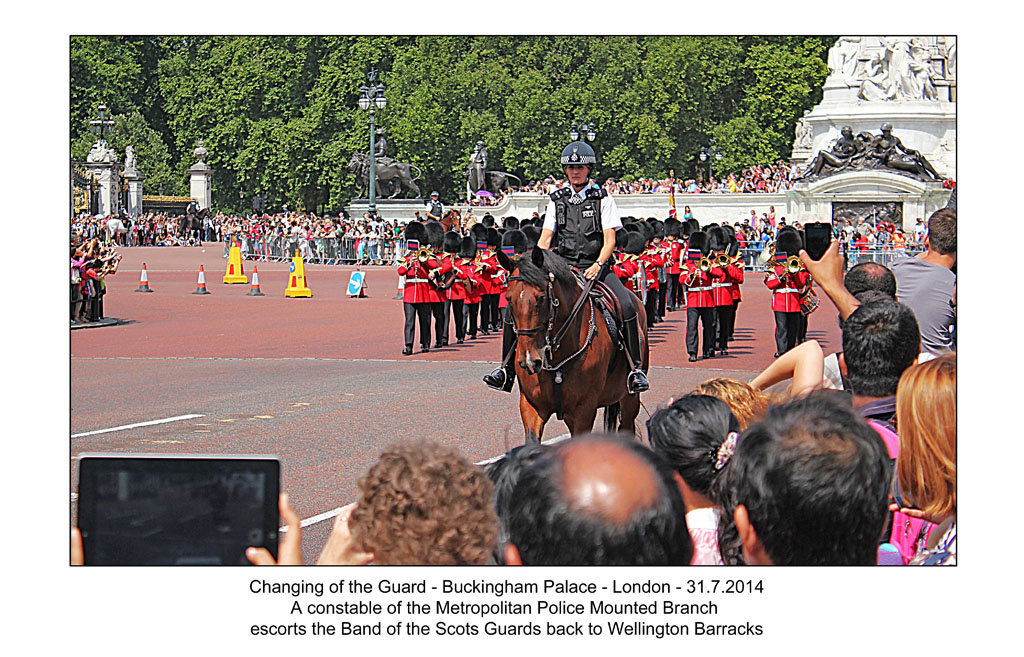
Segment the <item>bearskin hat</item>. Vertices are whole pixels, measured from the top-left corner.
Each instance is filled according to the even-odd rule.
[[[637,231],[632,231],[627,234],[626,241],[625,252],[634,255],[638,255],[642,253],[646,245],[646,242],[641,232]]]
[[[708,241],[709,250],[713,252],[722,252],[727,248],[728,244],[727,234],[721,227],[716,225],[707,229]]]
[[[476,240],[472,236],[467,236],[462,238],[459,253],[459,257],[467,259],[474,259],[477,254]]]
[[[664,224],[665,228],[665,236],[670,237],[679,238],[682,234],[682,227],[680,222],[674,218],[670,218],[665,220]]]
[[[411,221],[405,225],[404,235],[406,240],[415,240],[419,242],[423,245],[425,240],[426,232],[424,224],[417,221]]]
[[[479,241],[486,241],[487,237],[487,227],[480,223],[477,223],[472,226],[470,230],[471,236],[474,240]]]
[[[627,230],[623,229],[615,231],[615,248],[619,250],[624,249],[626,245],[627,241],[627,236],[631,233]]]
[[[507,216],[504,220],[503,227],[507,230],[516,230],[520,228],[520,222],[517,217],[513,216]]]
[[[481,221],[484,226],[488,228],[495,226],[495,218],[489,214],[485,214]]]
[[[501,247],[501,237],[496,228],[490,227],[487,230],[486,237],[487,245],[490,247]]]
[[[710,252],[709,245],[709,238],[706,232],[697,230],[689,236],[689,249],[699,249],[703,255],[707,256]]]
[[[454,254],[458,253],[461,243],[461,239],[457,232],[449,231],[444,233],[443,242],[443,251],[446,253]]]
[[[531,224],[522,228],[521,231],[527,239],[527,250],[531,249],[535,247],[541,235],[541,229],[535,225]]]
[[[430,221],[425,224],[426,236],[426,240],[431,249],[439,250],[443,247],[444,235],[444,228],[438,221]]]
[[[778,232],[775,251],[777,253],[785,253],[789,255],[797,255],[798,251],[802,248],[802,244],[799,233],[793,227],[783,227]]]
[[[689,229],[689,234],[691,234],[701,230],[699,222],[694,218],[690,218],[685,222],[689,225],[690,231]]]
[[[501,243],[503,247],[510,246],[514,248],[516,254],[520,254],[525,253],[528,249],[528,241],[524,233],[519,230],[508,230],[502,237],[502,241]]]
[[[660,220],[656,219],[649,219],[647,222],[652,230],[652,238],[663,239],[666,235],[664,223]]]

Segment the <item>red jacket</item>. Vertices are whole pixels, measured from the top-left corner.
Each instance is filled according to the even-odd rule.
[[[783,265],[775,265],[774,270],[768,273],[765,279],[765,285],[773,291],[772,310],[780,312],[800,312],[799,291],[811,281],[811,275],[802,269],[794,274],[789,274]]]
[[[682,272],[679,264],[681,251],[680,248],[680,242],[674,238],[667,238],[667,242],[671,245],[668,256],[667,269],[668,276],[677,276]]]
[[[455,282],[445,291],[447,300],[464,300],[466,296],[464,281],[468,276],[462,259],[447,253],[442,260],[441,269],[441,274],[447,274],[454,270],[457,272]]]
[[[659,290],[658,275],[658,268],[665,264],[665,257],[661,254],[660,249],[654,248],[646,251],[641,254],[640,259],[645,265],[646,282],[648,290]]]
[[[482,294],[499,294],[501,290],[499,285],[493,279],[500,267],[493,251],[487,250],[479,251],[480,261],[482,265],[482,276],[484,283],[484,288]]]
[[[428,281],[428,272],[440,266],[437,260],[431,258],[425,263],[420,263],[414,254],[406,255],[398,270],[399,276],[406,276],[403,298],[404,303],[426,303],[435,301],[439,291]]]
[[[729,264],[722,270],[725,275],[724,280],[713,282],[713,294],[716,306],[733,306],[734,298],[733,290],[737,287],[737,282],[742,282],[742,273],[735,265]]]
[[[719,267],[712,267],[708,272],[704,272],[699,269],[698,263],[686,261],[686,269],[679,277],[680,284],[686,286],[687,296],[687,308],[704,308],[715,307],[712,283],[715,281],[723,281],[726,275]]]
[[[735,303],[742,300],[741,291],[741,285],[744,281],[744,272],[742,262],[735,266],[735,273],[739,275],[733,281],[734,285],[730,289],[733,298],[733,302]]]
[[[611,268],[613,274],[619,278],[628,290],[634,291],[633,278],[639,270],[638,261],[632,258],[626,259],[626,256],[622,254],[617,254],[615,261]]]

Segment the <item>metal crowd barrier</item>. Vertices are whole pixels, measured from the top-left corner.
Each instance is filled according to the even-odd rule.
[[[265,236],[254,240],[246,236],[236,237],[244,260],[282,262],[290,260],[295,252],[299,252],[303,257],[304,261],[313,264],[338,265],[362,264],[393,265],[406,250],[405,240],[392,238],[376,239],[349,237],[317,237],[312,239],[300,238],[294,240],[288,236]],[[231,236],[226,236],[223,242],[223,257],[227,258],[233,240]]]

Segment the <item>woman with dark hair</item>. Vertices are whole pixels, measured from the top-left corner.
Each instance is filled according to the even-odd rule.
[[[686,523],[694,545],[692,565],[722,565],[723,561],[718,548],[719,507],[711,496],[711,486],[728,462],[734,450],[740,427],[738,421],[725,402],[714,397],[702,395],[688,395],[653,413],[647,424],[651,448],[673,468],[687,510]]]

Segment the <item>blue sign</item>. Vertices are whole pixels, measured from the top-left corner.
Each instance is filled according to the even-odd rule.
[[[364,272],[357,271],[352,273],[349,282],[347,292],[348,296],[358,296],[364,283]]]
[[[295,265],[294,260],[290,263],[290,272],[293,273],[294,273],[295,269]]]

